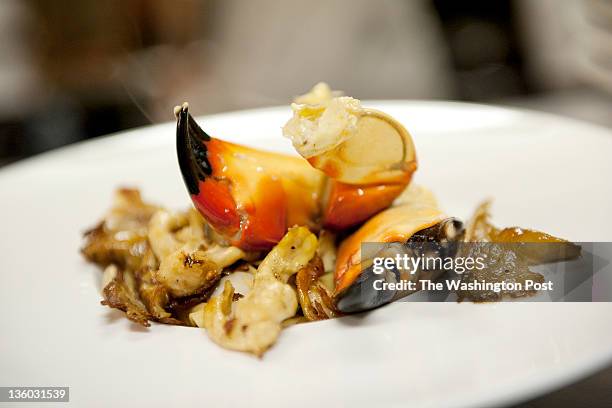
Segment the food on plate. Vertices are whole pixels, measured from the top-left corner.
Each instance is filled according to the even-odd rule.
[[[203,325],[211,339],[225,348],[250,352],[256,355],[260,355],[275,342],[281,330],[282,322],[295,316],[298,308],[298,301],[295,289],[287,282],[298,271],[306,267],[316,254],[317,248],[317,237],[305,227],[296,227],[289,230],[281,240],[266,256],[259,265],[254,274],[252,286],[247,294],[234,300],[235,291],[229,280],[225,282],[223,292],[209,300],[203,309]]]
[[[489,301],[498,301],[506,297],[518,298],[536,294],[535,290],[526,287],[525,283],[529,280],[534,282],[543,283],[545,278],[542,274],[532,271],[529,267],[541,264],[571,260],[577,258],[581,251],[580,246],[570,242],[539,231],[515,227],[499,229],[491,224],[489,211],[490,201],[485,201],[478,206],[474,214],[468,223],[463,240],[470,244],[460,247],[465,251],[463,255],[473,257],[486,257],[488,261],[483,269],[472,269],[461,276],[462,282],[478,281],[516,283],[522,283],[522,290],[503,291],[461,290],[457,291],[459,301],[468,300],[476,302]]]
[[[381,275],[373,272],[373,258],[403,253],[417,254],[430,245],[428,256],[453,258],[471,251],[486,253],[490,260],[482,271],[464,274],[460,279],[537,279],[542,276],[529,270],[530,265],[574,259],[580,255],[580,246],[544,233],[520,228],[497,229],[489,222],[488,203],[481,205],[467,224],[443,212],[431,190],[410,183],[417,166],[415,147],[408,131],[388,114],[362,106],[360,101],[333,91],[322,82],[292,103],[292,116],[282,130],[299,154],[291,155],[268,152],[222,140],[205,133],[190,114],[188,104],[175,108],[178,163],[194,208],[175,211],[144,202],[137,189],[118,189],[110,209],[99,224],[85,233],[82,253],[88,260],[103,267],[102,304],[123,311],[130,320],[147,327],[153,322],[204,328],[211,340],[224,348],[261,355],[276,342],[283,328],[297,323],[335,318],[345,314],[370,310],[413,293],[415,289],[374,290],[374,281],[388,282],[436,280],[446,272],[439,268],[420,268],[412,273],[390,269]],[[509,296],[528,296],[534,292],[496,294],[457,291],[459,300],[494,301]],[[535,249],[528,242],[558,243],[558,248]],[[374,248],[364,243],[378,243]]]
[[[415,150],[410,135],[402,125],[384,113],[359,107],[359,101],[349,98],[353,102],[341,102],[347,97],[336,97],[329,100],[323,99],[312,105],[294,104],[294,116],[285,127],[285,134],[290,136],[306,159],[288,155],[267,152],[223,141],[204,132],[190,115],[187,104],[177,108],[177,148],[179,164],[187,187],[195,206],[214,229],[224,236],[235,246],[248,250],[268,250],[280,240],[291,225],[304,225],[314,230],[324,228],[336,231],[354,227],[391,204],[407,186],[416,168]],[[331,143],[320,143],[321,138],[330,139]]]

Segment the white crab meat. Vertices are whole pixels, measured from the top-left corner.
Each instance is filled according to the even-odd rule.
[[[296,292],[287,282],[290,277],[307,264],[315,255],[317,248],[317,237],[304,227],[290,229],[283,239],[272,250],[262,262],[255,273],[252,289],[244,296],[234,302],[234,288],[230,280],[225,280],[222,293],[211,298],[204,307],[203,322],[209,336],[216,343],[228,349],[248,352],[261,356],[276,340],[280,333],[282,322],[296,314],[298,303]]]
[[[345,96],[335,96],[326,84],[320,82],[308,93],[297,98],[291,106],[293,115],[283,128],[283,135],[291,140],[296,150],[305,158],[316,156],[333,149],[354,135],[358,129],[357,124],[363,112],[361,102],[357,99]]]

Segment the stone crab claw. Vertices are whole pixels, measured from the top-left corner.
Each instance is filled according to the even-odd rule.
[[[323,187],[324,175],[313,168],[302,158],[259,150],[221,140],[210,136],[200,128],[188,111],[187,103],[175,109],[177,120],[177,157],[184,181],[194,205],[213,228],[233,245],[245,250],[266,250],[274,246],[285,234],[289,226],[304,225],[314,229],[319,212],[319,198]]]
[[[402,280],[406,281],[433,280],[444,274],[441,270],[420,268],[413,274],[395,269],[387,269],[382,275],[373,272],[373,261],[375,257],[394,257],[398,254],[406,254],[410,256],[447,257],[456,255],[457,243],[463,232],[463,224],[456,219],[447,217],[435,206],[413,202],[409,202],[383,211],[369,220],[354,233],[343,241],[338,250],[335,274],[335,287],[334,298],[338,310],[344,313],[352,313],[372,309],[408,295],[414,291],[405,290],[381,289],[381,285],[376,286],[374,281],[381,280],[387,283],[396,283]]]
[[[409,132],[396,120],[383,112],[362,107],[360,101],[351,97],[339,96],[323,83],[319,83],[308,93],[297,98],[292,105],[293,116],[283,128],[284,135],[290,138],[297,152],[313,166],[329,176],[325,191],[324,227],[334,230],[342,230],[362,222],[389,206],[408,184],[417,168],[415,148]]]
[[[212,137],[202,130],[191,116],[187,104],[174,108],[177,119],[177,155],[183,178],[195,206],[214,229],[227,239],[231,244],[246,250],[264,250],[272,248],[292,225],[304,225],[315,231],[323,227],[337,231],[355,226],[388,207],[409,183],[416,168],[415,150],[410,135],[402,125],[384,113],[369,109],[362,109],[359,100],[347,97],[333,97],[328,87],[318,84],[313,91],[328,91],[326,95],[303,96],[296,100],[309,103],[293,104],[294,115],[283,129],[284,134],[292,139],[293,144],[302,157],[298,157],[262,151]]]
[[[343,230],[357,225],[389,206],[408,184],[416,167],[415,151],[410,135],[399,123],[384,113],[360,108],[359,101],[347,97],[331,98],[294,109],[294,116],[284,128],[285,135],[292,138],[293,144],[302,157],[262,151],[212,137],[202,130],[188,112],[188,104],[175,108],[177,119],[177,155],[183,178],[195,206],[213,228],[233,245],[245,250],[267,250],[277,244],[291,225],[305,226],[315,231],[323,228]]]

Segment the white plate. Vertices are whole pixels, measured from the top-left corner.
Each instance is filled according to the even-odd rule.
[[[80,257],[81,231],[97,222],[110,203],[112,192],[118,185],[141,187],[145,198],[177,209],[190,204],[175,160],[174,123],[144,128],[62,149],[7,168],[0,172],[0,271],[1,287],[0,386],[70,386],[71,404],[78,406],[310,406],[492,406],[526,399],[579,379],[612,360],[612,304],[577,304],[515,303],[478,305],[464,304],[397,303],[362,316],[297,326],[285,331],[276,345],[262,360],[222,349],[210,342],[202,330],[156,325],[145,331],[126,320],[119,312],[99,306],[99,271]],[[467,217],[477,202],[486,197],[495,197],[494,218],[498,225],[526,225],[579,241],[612,240],[609,212],[612,207],[612,134],[608,130],[554,116],[478,105],[425,102],[374,102],[367,104],[390,113],[405,124],[414,136],[420,162],[417,182],[432,187],[449,214]],[[290,114],[285,107],[201,117],[200,124],[210,133],[250,145],[291,152],[290,144],[280,136],[280,127]]]

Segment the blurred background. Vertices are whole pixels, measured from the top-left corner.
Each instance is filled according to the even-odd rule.
[[[195,114],[283,104],[321,80],[362,99],[448,99],[514,105],[563,114],[612,127],[612,0],[491,0],[473,1],[431,0],[282,0],[116,0],[96,1],[0,0],[0,165],[66,144],[133,127],[172,120],[172,107],[188,99]]]

